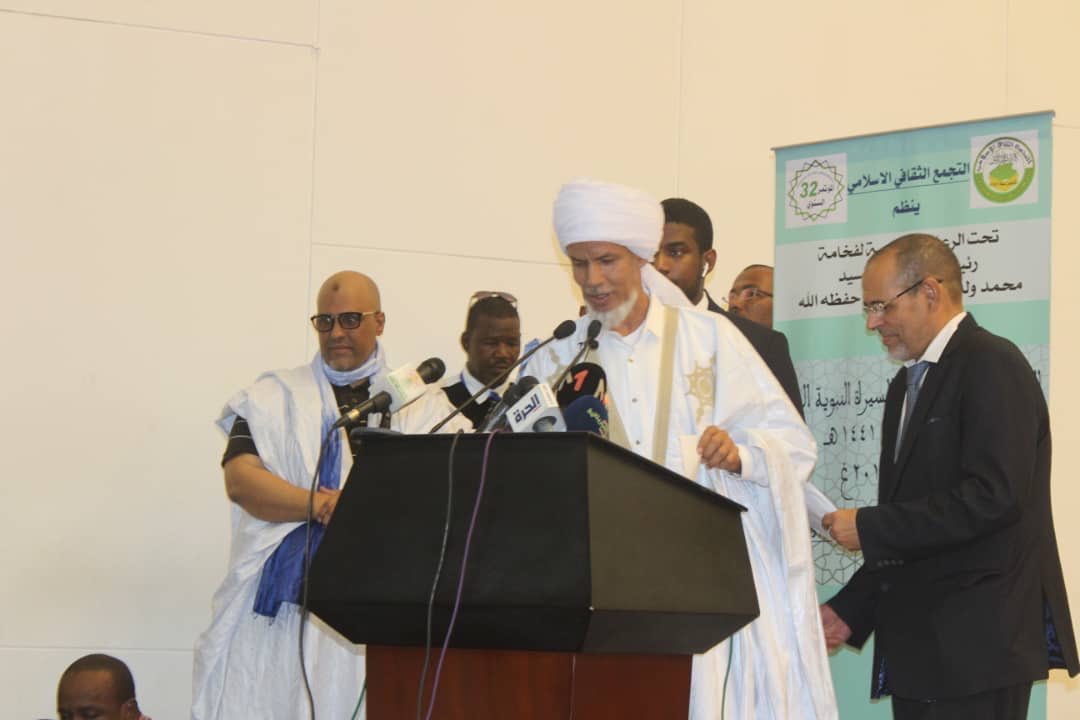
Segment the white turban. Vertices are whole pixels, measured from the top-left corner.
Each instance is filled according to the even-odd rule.
[[[646,192],[631,187],[585,179],[577,179],[562,186],[554,204],[554,226],[561,247],[564,253],[571,244],[594,241],[610,242],[624,246],[640,258],[651,261],[657,252],[663,231],[664,217],[662,206]],[[689,307],[690,303],[683,292],[648,263],[641,270],[642,283],[648,293],[665,305]]]

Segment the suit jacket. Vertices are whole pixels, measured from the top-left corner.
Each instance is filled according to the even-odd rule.
[[[1053,525],[1050,492],[1051,440],[1047,405],[1032,368],[1014,344],[983,329],[968,315],[960,324],[937,363],[928,369],[896,461],[893,457],[906,387],[906,369],[901,369],[889,386],[883,420],[878,506],[858,510],[856,521],[865,564],[829,603],[854,631],[849,642],[861,648],[871,631],[876,631],[872,695],[884,690],[876,680],[885,677],[885,690],[909,699],[955,698],[1047,677],[1048,667],[1066,667],[1072,676],[1080,669]]]
[[[795,407],[801,417],[805,417],[798,380],[791,358],[788,342],[784,334],[737,315],[733,315],[720,307],[706,292],[709,310],[723,315],[738,328],[751,344],[775,376]]]

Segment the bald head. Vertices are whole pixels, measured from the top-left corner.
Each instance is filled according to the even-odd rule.
[[[876,252],[867,262],[867,266],[892,259],[897,275],[897,280],[905,287],[927,277],[936,278],[944,287],[948,300],[961,308],[963,299],[961,271],[958,260],[952,250],[942,240],[930,234],[917,233],[902,236],[894,240]]]
[[[317,297],[317,312],[335,318],[330,330],[318,333],[321,353],[325,363],[335,370],[347,372],[360,367],[371,357],[377,346],[377,337],[382,334],[386,318],[381,311],[381,302],[377,285],[369,276],[353,271],[341,271],[330,276],[322,285]],[[347,329],[342,327],[338,317],[341,313],[363,313],[362,319],[357,327]]]
[[[347,294],[354,300],[363,304],[371,310],[381,310],[381,302],[378,287],[370,277],[361,273],[353,271],[340,271],[326,279],[320,289],[317,302],[321,313],[324,302],[329,302],[334,295]]]
[[[875,253],[867,262],[861,278],[867,329],[878,333],[889,356],[898,361],[918,360],[944,326],[962,310],[961,276],[958,261],[948,246],[936,237],[924,233],[901,236]]]

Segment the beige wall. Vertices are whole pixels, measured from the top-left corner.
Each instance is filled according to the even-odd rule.
[[[709,0],[646,4],[606,1],[391,3],[321,0],[161,3],[0,0],[0,315],[6,343],[0,530],[7,579],[0,587],[0,667],[11,717],[48,717],[56,679],[71,658],[96,650],[114,651],[132,663],[146,710],[159,720],[186,716],[192,642],[208,621],[210,596],[223,574],[228,544],[228,515],[217,462],[223,443],[210,423],[229,394],[266,368],[305,362],[316,346],[304,324],[317,283],[332,270],[351,266],[372,273],[383,287],[392,365],[440,354],[454,368],[467,295],[477,289],[508,289],[520,295],[526,334],[542,335],[578,306],[550,233],[550,204],[559,183],[579,173],[639,185],[661,197],[678,193],[700,200],[713,214],[723,261],[711,284],[722,293],[740,266],[772,257],[772,146],[991,116],[1054,108],[1055,193],[1051,408],[1058,445],[1054,490],[1059,537],[1075,607],[1080,605],[1080,528],[1068,519],[1080,500],[1067,441],[1080,430],[1080,382],[1063,368],[1080,350],[1070,309],[1080,306],[1075,282],[1080,212],[1069,199],[1080,194],[1080,96],[1073,75],[1078,8],[1066,0],[911,2],[902,5],[833,0],[732,5]],[[1080,716],[1079,685],[1056,678],[1050,683],[1050,718]]]

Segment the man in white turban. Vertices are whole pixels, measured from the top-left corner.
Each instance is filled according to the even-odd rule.
[[[660,240],[664,218],[660,204],[644,192],[621,186],[580,179],[563,186],[554,205],[554,225],[561,247],[568,256],[589,311],[572,337],[552,344],[529,362],[526,372],[550,383],[572,360],[592,319],[600,319],[604,326],[594,358],[607,375],[610,439],[746,506],[743,522],[761,612],[759,617],[727,641],[694,659],[689,714],[695,720],[726,718],[765,720],[772,718],[830,719],[837,713],[816,598],[804,488],[816,459],[815,441],[784,391],[742,334],[723,317],[691,309],[683,292],[648,264]]]

